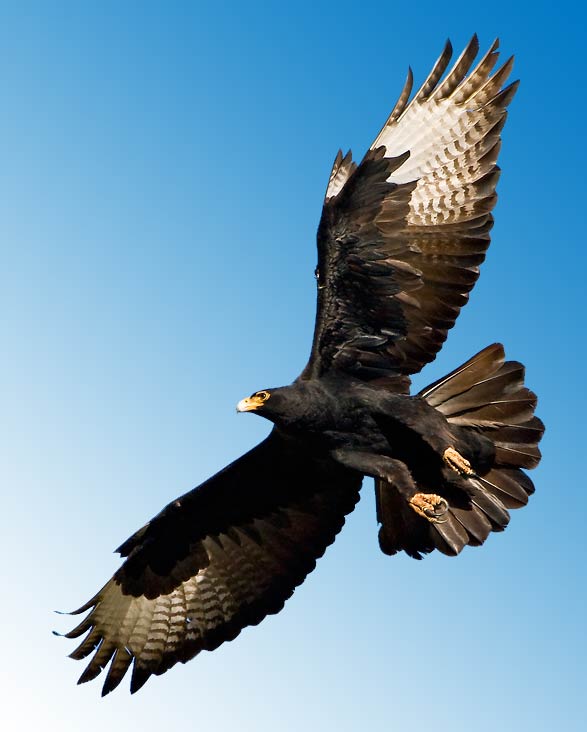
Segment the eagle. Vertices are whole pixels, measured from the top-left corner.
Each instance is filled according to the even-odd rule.
[[[236,637],[243,629],[280,610],[335,538],[358,500],[364,476],[374,478],[380,549],[389,556],[402,551],[416,560],[435,550],[453,557],[465,547],[482,545],[490,533],[506,529],[510,510],[524,506],[535,487],[523,470],[537,466],[544,425],[534,414],[537,398],[524,384],[524,365],[506,360],[502,344],[492,344],[443,378],[410,396],[410,378],[435,358],[473,288],[490,241],[499,170],[496,163],[508,107],[519,83],[507,84],[514,57],[499,67],[497,39],[473,68],[480,49],[476,34],[447,73],[453,50],[449,41],[419,90],[412,96],[413,77],[411,69],[397,103],[360,164],[338,151],[330,174],[317,234],[317,312],[310,360],[292,385],[259,390],[238,402],[237,411],[257,413],[274,424],[267,439],[193,490],[172,501],[117,549],[125,561],[103,588],[73,614],[86,614],[66,638],[83,638],[70,657],[79,660],[91,657],[78,683],[91,681],[107,667],[102,695],[114,691],[132,665],[130,689],[133,694],[150,678]]]

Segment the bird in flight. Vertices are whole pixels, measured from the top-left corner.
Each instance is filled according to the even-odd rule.
[[[136,692],[151,677],[237,636],[243,628],[279,611],[335,538],[358,500],[364,475],[374,479],[380,548],[388,556],[403,551],[416,559],[435,550],[454,557],[467,545],[480,546],[491,532],[504,530],[509,521],[509,510],[526,504],[535,487],[521,468],[534,468],[541,457],[537,446],[545,427],[535,415],[536,397],[524,384],[524,365],[505,359],[503,346],[493,343],[442,379],[410,396],[410,377],[436,357],[476,281],[490,241],[501,131],[518,82],[506,86],[513,59],[497,69],[497,40],[472,68],[479,49],[476,35],[446,74],[453,51],[449,42],[419,90],[413,95],[411,69],[396,105],[360,164],[338,151],[329,179],[317,236],[317,313],[310,359],[298,378],[289,386],[265,388],[238,402],[237,411],[256,413],[274,423],[267,439],[198,487],[173,501],[117,549],[125,560],[111,579],[74,614],[87,614],[66,638],[85,637],[70,657],[90,660],[78,682],[93,680],[108,665],[102,694],[115,690],[132,664],[131,692]]]

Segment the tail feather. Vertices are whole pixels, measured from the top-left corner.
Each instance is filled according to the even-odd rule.
[[[505,425],[523,424],[532,419],[537,400],[534,394],[527,389],[523,389],[516,393],[516,398],[512,398],[506,395],[503,399],[496,400],[475,408],[471,408],[461,413],[456,414],[449,417],[449,422],[461,426],[490,428]]]
[[[494,428],[492,432],[492,438],[495,444],[505,445],[538,444],[544,431],[544,425],[538,417],[534,417],[523,424],[506,424]]]
[[[442,492],[450,507],[443,523],[430,523],[408,508],[398,511],[394,525],[380,527],[380,546],[386,554],[393,554],[403,549],[416,558],[435,549],[449,555],[455,556],[467,545],[481,545],[492,531],[503,531],[510,519],[508,510],[525,506],[535,486],[521,468],[533,468],[539,463],[541,455],[538,447],[545,425],[534,414],[537,396],[524,385],[525,366],[515,361],[506,361],[502,344],[492,344],[442,379],[438,380],[418,394],[444,415],[466,444],[467,435],[480,434],[493,443],[495,451],[492,465],[480,475],[467,479],[467,493],[461,492],[461,500],[455,500],[454,489],[445,486]]]
[[[491,368],[501,366],[506,359],[502,344],[493,344],[474,356],[465,363],[441,379],[430,385],[420,392],[419,396],[425,398],[427,402],[444,413],[441,405],[469,389],[484,380]]]
[[[500,500],[503,505],[507,508],[518,508],[527,504],[529,495],[534,491],[534,487],[529,478],[519,470],[504,469],[493,469],[483,476],[479,477],[482,486]]]
[[[470,509],[465,509],[454,507],[450,508],[454,517],[465,529],[468,535],[468,540],[464,543],[474,546],[481,546],[493,529],[493,525],[482,510],[472,503]]]
[[[505,362],[505,354],[502,344],[492,344],[447,376],[421,391],[418,395],[440,411],[452,423],[460,426],[493,427],[522,424],[532,419],[537,400],[536,395],[524,386],[525,369],[521,363],[515,361]]]
[[[471,410],[477,410],[481,406],[486,406],[494,402],[497,393],[503,398],[522,387],[524,375],[524,367],[520,364],[512,362],[508,364],[503,364],[493,376],[477,383],[466,391],[443,402],[437,408],[448,417],[456,417]]]
[[[496,449],[496,465],[520,467],[531,469],[538,465],[541,455],[538,445],[544,431],[544,425],[538,417],[534,417],[522,424],[508,424],[495,428],[486,434],[491,437]]]
[[[447,516],[445,520],[441,523],[431,524],[432,532],[435,547],[445,554],[450,556],[454,556],[458,554],[464,546],[468,543],[470,536],[464,525],[459,521],[454,514]]]
[[[536,467],[539,463],[541,456],[538,446],[534,444],[522,445],[508,445],[501,443],[495,445],[496,449],[496,465],[505,465],[519,467],[532,468]]]

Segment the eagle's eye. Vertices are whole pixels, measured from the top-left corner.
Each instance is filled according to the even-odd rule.
[[[253,396],[258,399],[259,399],[263,402],[267,401],[270,397],[270,393],[267,391],[258,391],[260,392],[256,392]]]

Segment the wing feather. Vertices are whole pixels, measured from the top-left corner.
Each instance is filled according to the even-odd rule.
[[[333,168],[318,233],[318,301],[316,327],[310,360],[300,378],[313,378],[335,368],[368,381],[376,380],[398,390],[407,389],[406,376],[416,372],[436,356],[475,283],[488,246],[500,170],[497,165],[501,133],[506,117],[506,108],[516,91],[517,82],[503,88],[512,69],[513,57],[494,72],[499,53],[497,40],[471,71],[479,47],[475,35],[443,79],[453,53],[449,41],[424,83],[409,102],[413,79],[411,71],[397,103],[359,167],[340,152]]]
[[[241,629],[280,609],[334,539],[357,500],[361,477],[330,463],[323,464],[295,453],[275,432],[260,445],[196,489],[173,502],[119,548],[127,559],[107,585],[75,613],[90,612],[66,637],[77,638],[88,633],[70,657],[78,660],[92,656],[78,683],[94,679],[110,664],[102,691],[105,695],[117,687],[132,664],[131,692],[139,689],[152,674],[161,674],[178,662],[185,662],[203,650],[210,650],[237,636]]]

